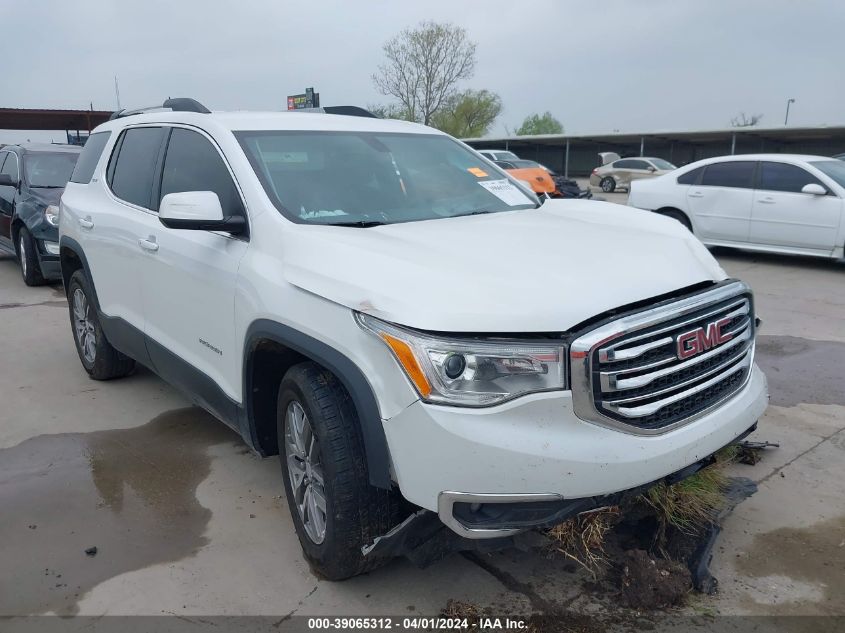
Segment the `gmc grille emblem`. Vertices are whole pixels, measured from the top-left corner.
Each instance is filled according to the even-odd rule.
[[[677,354],[678,359],[683,360],[701,353],[726,342],[733,338],[733,333],[727,332],[722,332],[722,328],[726,326],[732,319],[728,317],[710,323],[702,327],[682,333],[676,338]]]

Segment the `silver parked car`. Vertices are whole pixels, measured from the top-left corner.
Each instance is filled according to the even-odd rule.
[[[630,183],[634,180],[648,178],[661,175],[676,169],[675,165],[663,159],[654,157],[620,158],[618,154],[611,152],[606,152],[598,154],[602,159],[602,166],[594,169],[590,176],[590,185],[600,187],[604,193],[611,193],[620,187],[630,191]]]

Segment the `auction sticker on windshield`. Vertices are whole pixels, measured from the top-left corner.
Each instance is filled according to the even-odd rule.
[[[526,195],[505,178],[500,180],[486,181],[479,181],[478,184],[485,188],[491,193],[507,204],[511,206],[523,205],[529,202]]]

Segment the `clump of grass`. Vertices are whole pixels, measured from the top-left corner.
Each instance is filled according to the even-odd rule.
[[[666,531],[670,526],[688,535],[695,535],[715,521],[720,510],[724,509],[726,501],[724,491],[728,485],[728,479],[722,467],[725,462],[717,458],[717,463],[677,483],[670,485],[663,483],[658,484],[639,497],[655,511],[659,526],[658,543],[665,542]]]
[[[607,561],[604,545],[606,535],[611,529],[619,516],[620,510],[617,506],[596,509],[580,514],[550,529],[546,533],[554,542],[554,550],[579,564],[595,578],[597,572]]]
[[[442,609],[440,615],[447,618],[467,619],[473,625],[477,623],[481,615],[481,610],[476,604],[455,599],[448,599],[445,609]]]

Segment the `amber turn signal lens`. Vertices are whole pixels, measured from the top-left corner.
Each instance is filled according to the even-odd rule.
[[[403,341],[388,334],[384,333],[380,333],[380,335],[390,347],[412,381],[422,397],[428,398],[431,393],[432,388],[409,345]]]

